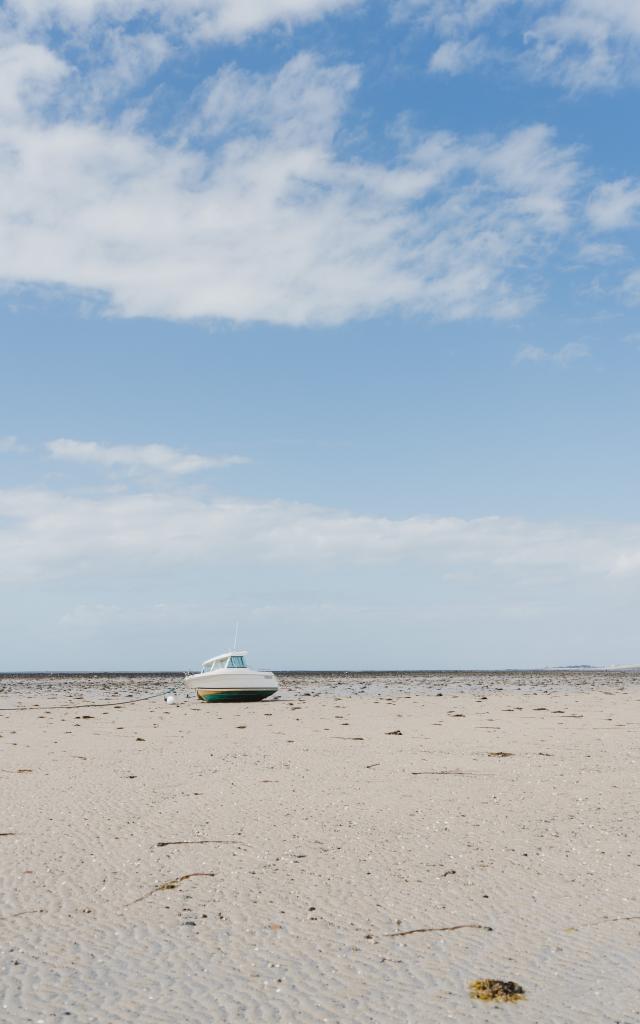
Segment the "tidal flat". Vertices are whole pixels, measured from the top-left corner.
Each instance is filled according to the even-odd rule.
[[[152,694],[178,682],[172,674],[134,677],[4,677],[0,682],[0,815],[1,1019],[21,1024],[70,1021],[79,1024],[204,1024],[208,1022],[329,1022],[333,1024],[520,1021],[524,1024],[637,1024],[640,1018],[637,952],[640,939],[640,677],[636,672],[282,674],[280,697],[257,704],[205,705],[189,698],[172,707]],[[477,979],[500,979],[525,993],[512,1005],[471,998]]]

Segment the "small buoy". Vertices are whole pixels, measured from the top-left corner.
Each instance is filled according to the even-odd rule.
[[[176,703],[177,699],[175,693],[172,692],[165,694],[164,698],[165,702],[172,705]]]

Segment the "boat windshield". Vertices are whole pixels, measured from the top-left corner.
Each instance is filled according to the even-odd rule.
[[[202,674],[229,668],[242,669],[247,668],[244,656],[240,654],[221,657],[203,663],[201,670]]]

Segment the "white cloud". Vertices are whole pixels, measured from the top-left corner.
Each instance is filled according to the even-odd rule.
[[[134,473],[149,471],[156,471],[173,475],[184,475],[209,469],[249,463],[250,459],[234,455],[230,456],[214,457],[185,453],[162,444],[133,445],[118,445],[110,446],[62,438],[48,442],[45,447],[54,458],[84,463],[92,463],[108,467],[122,467]]]
[[[0,281],[7,285],[55,285],[105,299],[112,314],[176,319],[211,318],[291,324],[334,324],[396,308],[448,318],[483,315],[502,317],[520,313],[531,305],[530,270],[558,234],[568,228],[570,201],[579,175],[574,152],[556,146],[551,129],[537,124],[500,138],[465,139],[441,132],[428,137],[398,160],[382,165],[345,157],[340,150],[340,123],[359,76],[352,67],[324,67],[311,55],[301,54],[275,75],[253,75],[225,68],[199,91],[199,108],[176,115],[183,128],[176,142],[160,141],[124,118],[114,125],[64,113],[52,120],[49,111],[69,103],[75,94],[72,72],[39,46],[22,47],[9,61],[9,93],[2,87],[4,67],[0,66],[0,97],[9,95],[7,114],[0,122],[0,237]],[[29,85],[30,105],[25,102],[26,78],[38,84],[40,107],[33,110],[33,86]]]
[[[566,344],[557,351],[552,352],[538,346],[530,345],[525,346],[516,356],[516,362],[553,363],[562,366],[566,366],[579,359],[589,356],[590,352],[587,346],[581,343],[572,342]]]
[[[46,104],[53,93],[70,71],[68,66],[51,51],[41,45],[3,39],[0,34],[0,113],[5,122],[15,125],[21,125],[28,121],[29,115],[33,114]]]
[[[498,517],[478,519],[416,517],[399,519],[350,514],[332,509],[291,503],[206,500],[175,494],[119,494],[90,499],[43,490],[16,489],[0,491],[0,563],[3,582],[96,574],[152,574],[167,568],[185,570],[196,564],[202,572],[215,565],[339,565],[344,572],[348,565],[418,563],[441,574],[473,566],[503,574],[545,572],[612,574],[640,569],[640,524],[583,527],[536,523]]]
[[[533,22],[524,39],[532,48],[532,57],[537,73],[547,76],[574,91],[596,88],[613,88],[627,81],[639,81],[638,62],[640,55],[640,5],[634,0],[553,0],[548,4],[549,13]],[[537,5],[534,0],[529,0],[535,11]]]
[[[602,184],[595,189],[590,197],[587,207],[587,214],[592,224],[597,230],[604,231],[630,227],[637,223],[640,212],[640,181],[625,178],[619,180]]]
[[[600,232],[612,231],[636,227],[640,222],[640,179],[626,178],[600,184],[592,193],[587,204],[587,216],[594,229]],[[626,301],[633,305],[640,304],[640,270],[632,270],[623,280],[620,290]],[[595,245],[596,250],[602,247]]]
[[[100,117],[105,106],[126,95],[128,91],[136,88],[156,72],[172,53],[171,45],[165,36],[157,32],[146,32],[130,33],[119,27],[101,31],[99,44],[90,43],[91,63],[75,70],[73,86],[66,103],[79,113]],[[81,90],[76,87],[79,77],[83,81]]]
[[[629,82],[640,82],[638,67],[640,55],[640,4],[634,0],[458,0],[397,0],[396,9],[404,15],[415,14],[444,41],[436,51],[430,66],[433,71],[445,70],[452,74],[465,71],[483,56],[487,60],[507,58],[518,64],[525,73],[548,79],[574,92],[600,88],[611,89]],[[485,37],[476,35],[479,29],[487,29],[493,41],[501,41],[502,53],[486,45]],[[473,55],[474,60],[464,60],[464,54]]]
[[[622,289],[623,293],[629,303],[633,305],[640,305],[640,270],[635,270],[626,276]]]
[[[408,17],[417,14],[425,24],[433,28],[441,35],[456,35],[473,30],[490,19],[500,11],[512,4],[515,0],[396,0],[394,7],[397,16]]]
[[[587,263],[604,264],[618,261],[625,258],[628,254],[627,249],[623,245],[616,243],[589,242],[581,245],[578,252],[579,259]]]
[[[429,70],[433,72],[444,72],[454,75],[467,71],[479,64],[485,62],[487,58],[487,47],[479,37],[466,42],[462,42],[458,40],[449,40],[441,44],[429,59]]]
[[[350,64],[325,68],[313,54],[302,54],[288,62],[278,73],[271,76],[243,71],[234,66],[225,66],[213,77],[205,81],[199,91],[199,106],[196,115],[188,125],[185,138],[188,142],[192,137],[210,139],[227,135],[254,138],[275,135],[281,144],[301,147],[316,141],[324,146],[332,144],[352,94],[359,87],[359,70]]]
[[[276,24],[289,26],[314,20],[334,11],[353,5],[359,0],[5,0],[5,17],[23,30],[47,27],[61,27],[68,31],[86,30],[95,25],[131,23],[137,19],[146,19],[159,24],[165,31],[178,33],[202,40],[225,39],[238,40],[251,33],[262,31]]]

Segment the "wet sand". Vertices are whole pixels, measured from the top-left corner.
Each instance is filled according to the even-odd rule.
[[[169,708],[160,698],[120,707],[47,710],[67,693],[79,705],[83,692],[63,683],[46,692],[25,683],[3,687],[0,705],[32,705],[35,692],[40,709],[1,714],[0,865],[2,976],[1,1020],[15,1022],[202,1024],[206,1022],[417,1022],[517,1020],[527,1024],[638,1023],[640,1015],[637,963],[640,938],[640,826],[638,786],[640,759],[640,690],[636,676],[509,685],[509,680],[426,692],[381,687],[376,696],[357,682],[332,695],[313,695],[313,682],[291,683],[278,700],[252,705],[207,706],[191,700]],[[485,977],[517,982],[527,998],[512,1005],[472,1001],[468,985]],[[130,682],[93,697],[113,700]]]

